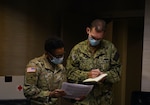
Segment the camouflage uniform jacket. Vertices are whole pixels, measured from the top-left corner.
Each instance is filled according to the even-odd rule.
[[[67,66],[66,64],[67,73],[67,77],[69,82],[82,83],[83,80],[88,78],[88,72],[92,69],[98,69],[103,72],[107,73],[108,75],[104,81],[96,84],[94,84],[94,88],[93,89],[87,97],[82,101],[78,101],[74,104],[77,105],[111,105],[112,103],[112,85],[120,80],[121,71],[120,67],[121,67],[119,59],[119,55],[117,52],[117,50],[114,45],[110,42],[106,40],[102,40],[100,43],[99,48],[94,54],[91,53],[88,40],[85,40],[76,45],[71,51],[69,56],[67,60]]]
[[[25,73],[24,86],[24,93],[25,97],[26,97],[31,100],[31,105],[56,105],[58,98],[50,98],[49,95],[50,91],[54,91],[52,90],[60,88],[63,81],[66,81],[66,72],[64,66],[61,64],[56,65],[52,64],[49,63],[48,60],[44,54],[43,56],[36,58],[28,62]]]

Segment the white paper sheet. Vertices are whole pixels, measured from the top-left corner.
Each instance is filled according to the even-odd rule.
[[[65,91],[66,95],[63,97],[68,98],[69,98],[73,99],[82,97],[83,96],[87,96],[92,89],[93,87],[93,85],[89,85],[79,84],[71,83],[63,82],[61,89]]]

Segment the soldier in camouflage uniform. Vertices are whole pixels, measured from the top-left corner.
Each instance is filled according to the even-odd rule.
[[[24,85],[24,94],[26,98],[30,100],[31,104],[32,105],[58,105],[58,100],[61,96],[65,95],[65,92],[60,89],[62,82],[66,81],[66,71],[64,67],[61,63],[63,62],[64,52],[64,45],[62,41],[60,39],[56,38],[49,38],[49,39],[45,41],[45,54],[44,54],[40,57],[30,60],[26,67]]]
[[[106,73],[108,74],[106,78],[104,80],[94,84],[94,88],[92,90],[89,95],[84,98],[75,101],[74,105],[112,105],[113,101],[112,87],[114,83],[118,82],[120,79],[121,71],[120,67],[121,67],[119,59],[119,55],[116,48],[112,43],[108,41],[103,39],[105,31],[106,24],[104,20],[97,19],[92,22],[90,26],[86,28],[86,30],[88,35],[88,39],[79,43],[72,49],[68,58],[66,67],[67,69],[67,77],[69,82],[79,83],[83,83],[82,81],[88,78],[94,78],[102,74],[102,73]]]

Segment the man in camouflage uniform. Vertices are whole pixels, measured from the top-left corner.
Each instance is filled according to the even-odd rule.
[[[66,94],[65,93],[65,92],[60,89],[62,82],[66,81],[66,72],[64,66],[61,64],[63,60],[64,54],[64,45],[62,41],[60,39],[56,38],[50,38],[45,41],[45,54],[44,54],[40,57],[30,60],[26,67],[24,85],[24,93],[25,97],[30,100],[31,104],[32,105],[57,105],[58,103],[58,98]]]
[[[87,33],[88,35],[88,39],[84,41],[81,42],[75,46],[74,47],[71,51],[69,56],[67,60],[67,66],[66,64],[67,72],[68,82],[80,83],[84,83],[82,81],[88,78],[94,78],[104,73],[106,73],[108,74],[106,78],[102,81],[98,82],[99,83],[94,84],[94,87],[88,96],[87,95],[84,99],[76,100],[74,104],[75,105],[112,105],[113,101],[111,100],[113,99],[112,94],[112,85],[120,80],[121,71],[120,67],[121,67],[119,59],[119,55],[116,48],[115,47],[112,43],[108,41],[103,39],[105,31],[106,24],[104,20],[97,19],[93,21],[90,26],[86,28]]]

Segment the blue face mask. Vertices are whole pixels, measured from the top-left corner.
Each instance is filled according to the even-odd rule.
[[[97,46],[100,42],[100,40],[96,40],[89,36],[88,38],[91,45],[92,46]]]
[[[51,61],[52,63],[57,64],[61,64],[63,61],[64,57],[59,58],[53,57],[53,59]]]

